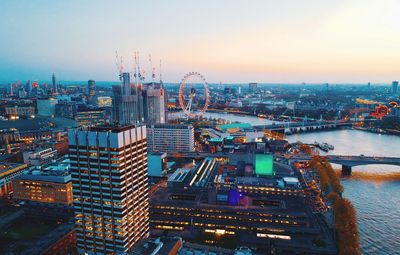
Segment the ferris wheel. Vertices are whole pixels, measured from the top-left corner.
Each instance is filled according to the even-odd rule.
[[[209,101],[209,91],[207,83],[204,77],[200,73],[194,72],[190,72],[184,76],[180,85],[179,92],[179,100],[180,106],[183,110],[185,115],[192,118],[199,117],[203,115],[206,111],[208,107]]]

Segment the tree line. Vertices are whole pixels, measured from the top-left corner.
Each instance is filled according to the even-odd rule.
[[[342,194],[344,190],[342,185],[341,185],[339,176],[333,169],[331,165],[326,158],[318,156],[314,156],[310,163],[311,167],[317,170],[320,178],[320,188],[325,194],[329,194],[326,199],[333,204],[333,210],[335,218],[335,227],[337,234],[337,245],[340,255],[357,255],[361,254],[356,216],[356,212],[352,204],[349,200],[342,197]]]

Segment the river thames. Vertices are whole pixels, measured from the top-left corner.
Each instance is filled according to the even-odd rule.
[[[360,236],[360,240],[363,254],[400,254],[400,181],[398,178],[373,180],[375,179],[351,178],[341,179],[345,190],[343,195],[351,200],[357,212],[357,217]],[[396,136],[378,134],[355,130],[345,129],[341,130],[323,131],[319,132],[296,134],[288,136],[287,139],[291,142],[301,141],[306,143],[325,142],[334,145],[335,149],[329,153],[341,155],[358,155],[363,154],[366,156],[400,156],[400,137]],[[381,175],[391,175],[394,173],[400,173],[400,167],[387,165],[369,165],[363,166],[353,167],[354,176],[358,173],[377,173]],[[231,121],[247,122],[254,125],[271,124],[271,121],[251,116],[242,116],[230,114],[210,113],[206,113],[205,117],[222,118]]]

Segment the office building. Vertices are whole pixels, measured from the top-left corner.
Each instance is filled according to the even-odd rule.
[[[33,167],[27,170],[26,170],[13,181],[14,199],[18,201],[25,201],[31,203],[48,203],[57,204],[65,206],[71,206],[73,201],[72,198],[72,185],[70,171],[69,159],[65,159],[62,161],[53,163],[43,168],[37,167]]]
[[[77,113],[78,106],[77,102],[73,101],[59,101],[55,106],[55,116],[60,117],[74,119]]]
[[[149,235],[147,156],[146,131],[145,126],[123,125],[101,126],[71,130],[68,133],[69,148],[73,186],[74,208],[77,233],[77,246],[80,254],[105,254],[126,253],[138,242]]]
[[[249,83],[249,91],[251,91],[252,92],[257,90],[258,84],[256,83]]]
[[[149,86],[149,87],[143,90],[143,100],[144,108],[143,106],[144,112],[144,119],[146,123],[151,124],[165,123],[165,106],[164,89],[162,88],[157,88],[153,86]]]
[[[85,127],[90,126],[101,125],[105,124],[105,115],[104,110],[103,110],[99,108],[86,108],[82,109],[78,109],[75,119],[79,124],[79,126],[83,126]]]
[[[160,124],[153,125],[147,125],[147,137],[148,147],[149,151],[154,152],[163,152],[172,153],[189,152],[194,151],[194,129],[192,125],[182,125]]]
[[[97,101],[96,103],[98,107],[111,107],[112,105],[112,98],[108,96],[103,96],[101,97],[97,97]]]
[[[120,86],[113,86],[114,99],[113,100],[113,122],[123,125],[128,124],[135,124],[140,123],[144,121],[143,114],[143,100],[140,89],[135,86],[131,86],[130,81],[130,73],[122,73],[122,82]]]
[[[397,81],[393,81],[392,84],[392,94],[395,95],[398,93],[398,88],[399,82]]]
[[[89,80],[88,83],[88,99],[90,103],[94,97],[96,93],[95,86],[95,81],[93,80]]]
[[[12,181],[22,173],[28,166],[27,164],[7,163],[1,162],[0,165],[0,197],[4,197],[7,196],[12,193],[13,190],[12,185]]]
[[[38,114],[39,116],[43,116],[50,117],[55,115],[55,107],[58,102],[58,100],[54,98],[48,98],[46,99],[38,99],[37,102],[37,106]]]
[[[56,77],[54,73],[52,75],[52,83],[53,93],[57,93],[58,91],[56,80]]]

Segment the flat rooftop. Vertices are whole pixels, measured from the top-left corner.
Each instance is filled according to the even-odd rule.
[[[168,178],[168,182],[182,182],[191,171],[191,169],[187,168],[179,168]]]
[[[64,159],[64,160],[57,162],[52,163],[43,168],[37,167],[32,167],[24,171],[17,179],[24,180],[32,180],[48,182],[63,183],[71,182],[70,163],[69,159]]]
[[[137,126],[135,125],[112,125],[106,124],[108,125],[102,125],[89,127],[88,129],[89,131],[100,132],[107,132],[118,133],[135,128]]]

